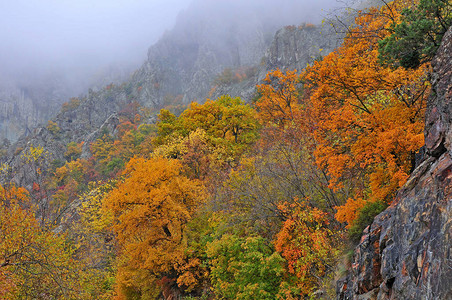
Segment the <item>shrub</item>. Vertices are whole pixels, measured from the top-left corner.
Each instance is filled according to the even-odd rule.
[[[47,127],[46,127],[48,131],[52,133],[53,135],[57,135],[61,130],[59,126],[58,127],[57,123],[54,122],[50,120],[49,119],[48,123]]]
[[[432,59],[441,42],[443,36],[447,30],[452,24],[452,3],[448,0],[420,0],[417,6],[408,8],[403,11],[401,22],[392,24],[390,28],[394,33],[380,41],[380,49],[379,58],[381,63],[387,63],[406,68],[417,68],[423,63]]]
[[[61,110],[63,113],[68,111],[73,110],[80,106],[80,100],[77,98],[71,98],[69,102],[67,102],[63,103],[62,108],[62,110]]]
[[[355,242],[359,241],[360,238],[364,229],[372,223],[375,217],[387,208],[389,206],[383,201],[378,201],[374,202],[368,202],[359,210],[357,219],[353,223],[349,231],[350,238]]]

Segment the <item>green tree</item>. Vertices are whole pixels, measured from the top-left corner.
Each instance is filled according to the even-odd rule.
[[[284,267],[285,261],[262,237],[255,237],[241,238],[237,236],[226,234],[220,239],[212,242],[207,245],[207,253],[211,270],[210,276],[213,289],[217,297],[221,299],[276,299],[279,292],[281,284],[285,278],[285,271]]]
[[[417,68],[423,63],[432,59],[441,42],[443,36],[448,29],[452,24],[452,2],[449,0],[420,0],[418,4],[405,8],[402,13],[400,20],[394,20],[390,29],[394,32],[380,42],[380,48],[379,59],[383,62],[388,62],[397,66],[399,65],[405,68]]]

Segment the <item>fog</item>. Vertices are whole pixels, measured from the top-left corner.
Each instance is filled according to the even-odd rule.
[[[137,67],[146,57],[146,51],[164,32],[172,27],[179,12],[186,9],[189,5],[190,0],[10,0],[0,0],[0,74],[16,77],[41,76],[47,73],[72,72],[80,76],[95,72],[99,69],[109,65],[130,66]],[[245,10],[253,9],[264,14],[266,18],[286,20],[289,24],[296,20],[319,21],[323,10],[337,3],[333,0],[319,0],[315,1],[299,0],[288,0],[284,1],[272,0],[196,0],[192,8],[201,9],[206,6],[216,6],[219,11],[233,4],[234,8],[241,7]]]
[[[0,139],[4,137],[14,140],[27,126],[31,128],[45,122],[57,112],[61,104],[70,98],[86,94],[89,88],[98,89],[107,84],[123,82],[146,61],[148,49],[163,36],[171,36],[186,41],[192,38],[200,38],[199,33],[206,34],[201,39],[213,41],[218,48],[230,46],[229,41],[234,39],[234,34],[248,32],[251,39],[254,33],[253,28],[254,24],[261,24],[269,40],[275,30],[285,25],[296,25],[306,22],[319,23],[333,7],[345,5],[337,0],[273,0],[0,0]]]
[[[187,7],[189,0],[79,0],[75,1],[67,0],[0,0],[0,63],[1,73],[5,73],[22,76],[27,73],[43,74],[49,72],[61,72],[90,73],[101,67],[114,63],[116,64],[137,65],[144,60],[147,48],[158,39],[162,32],[172,26],[179,11]]]

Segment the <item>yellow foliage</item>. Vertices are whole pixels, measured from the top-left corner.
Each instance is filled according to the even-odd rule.
[[[36,147],[32,145],[30,145],[22,155],[22,157],[28,165],[29,164],[36,162],[47,155],[48,154],[47,151],[45,151],[43,147],[39,145]]]
[[[54,122],[50,120],[48,122],[47,128],[51,133],[55,135],[56,134],[58,134],[61,130],[57,124],[57,123]]]
[[[66,247],[64,237],[48,231],[40,227],[35,218],[32,206],[29,201],[29,194],[25,189],[16,187],[4,188],[0,186],[0,231],[1,235],[0,244],[0,298],[5,299],[37,299],[46,294],[61,299],[74,299],[78,297],[84,297],[84,293],[79,284],[79,273],[78,264],[72,260],[70,248]]]

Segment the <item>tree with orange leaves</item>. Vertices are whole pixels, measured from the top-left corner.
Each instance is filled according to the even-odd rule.
[[[285,215],[286,219],[276,237],[275,246],[277,251],[287,260],[289,273],[294,275],[298,278],[297,285],[302,295],[307,296],[311,295],[315,288],[321,284],[321,278],[332,272],[332,267],[338,253],[337,240],[335,241],[333,232],[329,225],[327,214],[316,208],[311,207],[302,201],[296,201],[291,204],[286,203],[279,206],[280,211]]]
[[[118,258],[117,291],[119,295],[150,295],[158,290],[157,280],[165,276],[173,280],[178,264],[183,263],[186,241],[185,226],[198,206],[207,198],[201,181],[188,179],[183,173],[182,166],[179,161],[160,158],[148,160],[133,157],[127,165],[124,173],[125,179],[116,186],[105,200],[105,207],[113,213],[115,217],[114,231],[121,249]],[[149,290],[154,286],[156,290]]]
[[[289,71],[285,73],[278,69],[268,73],[263,84],[257,86],[257,90],[261,96],[256,104],[261,120],[265,123],[272,123],[279,126],[283,126],[294,120],[298,115],[300,111],[299,101],[300,99],[299,85],[300,79],[297,70]]]
[[[337,188],[347,186],[350,190],[351,197],[344,206],[339,207],[336,216],[339,221],[346,222],[351,225],[356,218],[358,211],[368,202],[382,201],[390,202],[395,192],[406,180],[413,166],[415,152],[423,145],[423,114],[429,86],[425,79],[428,66],[424,64],[414,71],[401,68],[394,69],[381,65],[378,60],[378,41],[390,33],[387,27],[390,22],[388,18],[397,19],[397,13],[403,8],[393,1],[380,10],[372,9],[356,18],[356,25],[350,31],[342,46],[322,60],[317,62],[303,73],[303,79],[312,94],[308,102],[316,146],[315,155],[319,166],[327,170],[330,177],[330,185]]]

